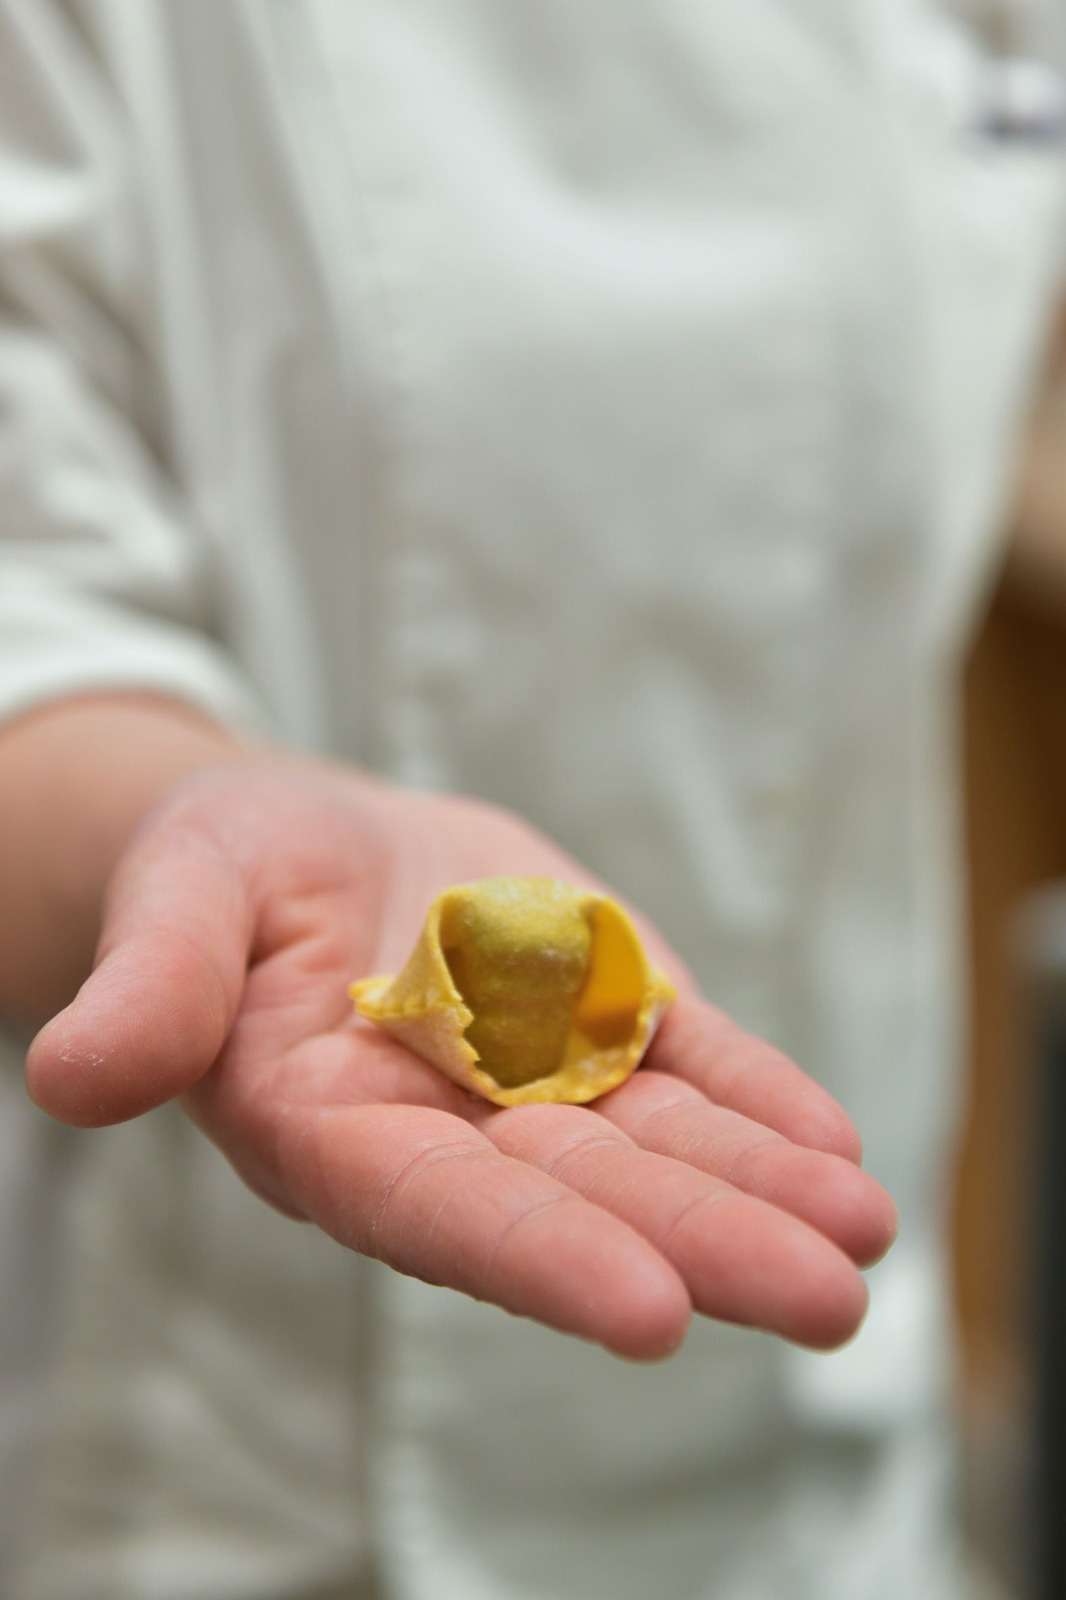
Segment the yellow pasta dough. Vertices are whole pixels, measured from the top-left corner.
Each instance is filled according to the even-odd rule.
[[[612,899],[545,877],[498,877],[447,889],[431,903],[413,953],[399,975],[366,978],[350,985],[356,1009],[459,1084],[502,1106],[541,1102],[585,1103],[622,1083],[639,1064],[665,1008],[676,997],[668,978],[650,966],[632,921]]]

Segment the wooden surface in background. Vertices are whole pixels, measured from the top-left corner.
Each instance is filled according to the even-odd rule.
[[[1026,1133],[1031,1084],[1008,945],[1012,915],[1026,894],[1040,883],[1066,876],[1066,623],[1050,611],[1044,614],[1005,586],[995,599],[973,651],[966,684],[966,746],[972,950],[971,1077],[970,1109],[957,1188],[955,1227],[956,1288],[963,1340],[964,1379],[971,1397],[1014,1391],[1022,1375],[1021,1298],[1028,1230],[1029,1174]]]

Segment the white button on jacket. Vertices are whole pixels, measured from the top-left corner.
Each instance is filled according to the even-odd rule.
[[[54,1133],[23,1106],[11,1041],[0,1202],[5,1302],[2,1409],[5,1594],[13,1600],[333,1600],[378,1592],[396,1600],[888,1600],[953,1592],[940,1212],[957,1108],[954,679],[969,616],[991,563],[1011,441],[1052,283],[1058,158],[1052,148],[981,142],[972,62],[963,39],[916,3],[589,0],[509,7],[476,0],[4,0],[0,17],[0,700],[5,714],[87,686],[153,686],[409,782],[473,791],[523,811],[658,920],[715,1000],[786,1047],[845,1104],[865,1135],[868,1166],[902,1202],[901,1243],[875,1276],[869,1324],[846,1352],[826,1359],[704,1322],[675,1360],[647,1370],[359,1260],[260,1206],[176,1111],[92,1137]]]

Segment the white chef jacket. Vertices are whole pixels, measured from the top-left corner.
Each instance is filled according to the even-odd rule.
[[[957,979],[953,717],[958,653],[992,553],[1012,433],[1051,284],[1058,156],[1048,145],[992,146],[973,133],[974,66],[965,41],[917,3],[589,0],[506,6],[483,0],[2,0],[0,35],[0,706],[5,714],[86,687],[151,687],[409,783],[473,791],[524,812],[658,920],[714,999],[785,1047],[851,1111],[865,1135],[868,1165],[902,1203],[902,1238],[874,1279],[869,1323],[848,1350],[828,1358],[702,1321],[673,1361],[647,1369],[357,1258],[265,1209],[172,1107],[108,1133],[68,1134],[23,1105],[11,1040],[2,1174],[4,1594],[15,1600],[357,1600],[630,1600],[889,1600],[954,1592],[941,1205],[956,1117]]]

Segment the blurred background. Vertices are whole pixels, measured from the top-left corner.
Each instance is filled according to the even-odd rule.
[[[1022,451],[1011,518],[1025,551],[1001,577],[973,649],[967,677],[966,714],[971,980],[969,1113],[958,1175],[955,1210],[956,1293],[962,1339],[962,1399],[967,1441],[967,1518],[991,1596],[1037,1595],[1043,1600],[1066,1596],[1066,1485],[1063,1481],[1065,1379],[1056,1371],[1056,1357],[1066,1354],[1062,1172],[1054,1148],[1066,1138],[1066,1077],[1060,1016],[1066,991],[1066,601],[1041,553],[1066,539],[1066,300],[1049,338],[1045,368]]]
[[[1066,1379],[1057,1369],[1066,1353],[1066,1185],[1055,1147],[1066,1140],[1066,597],[1048,552],[1066,543],[1066,293],[1049,334],[1044,366],[1023,442],[1008,520],[1021,545],[994,588],[970,655],[965,692],[967,838],[969,862],[969,1108],[959,1158],[954,1199],[955,1296],[962,1354],[960,1403],[965,1431],[965,1517],[979,1566],[980,1600],[1061,1600],[1066,1594]],[[981,35],[987,54],[986,127],[999,137],[1063,137],[1066,6],[1059,0],[953,0],[953,8]]]

